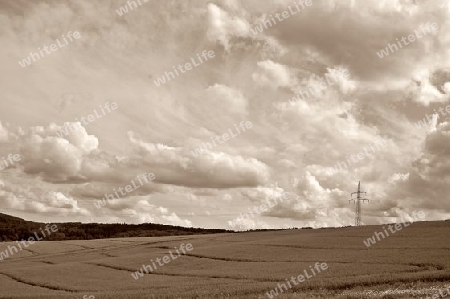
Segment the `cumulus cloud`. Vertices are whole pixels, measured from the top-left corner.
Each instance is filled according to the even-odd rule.
[[[20,186],[7,184],[0,192],[0,197],[5,203],[7,208],[16,210],[23,213],[45,215],[46,217],[51,216],[87,216],[91,214],[87,209],[80,207],[77,200],[70,196],[58,191],[44,191],[38,188],[26,189]]]
[[[409,173],[404,174],[398,173],[396,173],[389,177],[388,182],[392,184],[393,184],[398,181],[405,181],[409,179]]]
[[[20,147],[21,163],[26,173],[40,175],[44,180],[55,181],[63,181],[68,179],[82,176],[81,171],[84,159],[94,150],[98,148],[98,139],[94,136],[87,133],[82,125],[79,122],[71,124],[76,128],[69,135],[62,137],[57,137],[57,132],[64,127],[52,124],[48,127],[39,126],[31,127],[27,133],[20,137]]]
[[[258,68],[257,72],[253,73],[252,77],[255,82],[260,85],[264,86],[266,85],[276,90],[279,87],[286,87],[292,85],[290,70],[285,66],[274,62],[270,60],[260,61],[257,64]]]
[[[131,142],[139,146],[140,150],[139,154],[129,158],[125,163],[135,165],[139,165],[147,169],[152,169],[156,176],[155,182],[160,183],[200,188],[227,188],[247,186],[255,186],[268,180],[270,175],[267,166],[263,163],[254,158],[247,159],[241,156],[234,156],[221,152],[217,152],[206,150],[198,157],[194,157],[191,152],[193,148],[188,149],[182,148],[172,148],[156,152],[152,151],[151,145],[139,139],[133,138]]]
[[[429,106],[431,103],[435,102],[439,103],[446,102],[450,99],[450,94],[446,89],[446,82],[441,82],[444,83],[440,86],[434,86],[431,81],[431,77],[432,75],[430,70],[418,70],[413,76],[412,82],[408,90],[410,92],[412,101],[417,102],[425,106]]]
[[[244,97],[240,91],[221,84],[216,84],[209,87],[206,91],[206,98],[210,101],[212,101],[219,111],[229,111],[236,114],[246,114],[248,103],[247,99]]]
[[[292,17],[276,25],[270,33],[281,41],[298,44],[311,48],[321,60],[330,64],[338,64],[344,60],[349,67],[350,71],[360,78],[377,78],[401,76],[412,71],[419,65],[429,63],[428,53],[444,58],[447,50],[437,39],[448,38],[448,32],[441,30],[447,24],[448,12],[448,5],[443,1],[438,3],[407,1],[381,1],[373,0],[364,2],[350,1],[346,2],[326,1],[316,2],[308,8],[307,13]],[[375,52],[386,47],[388,42],[395,42],[395,39],[410,35],[423,24],[431,21],[441,24],[440,30],[433,35],[429,35],[409,45],[407,49],[392,54],[384,59],[379,59]],[[392,27],[392,17],[399,21],[398,26]],[[369,44],[364,37],[371,36]],[[336,17],[340,20],[338,24],[335,23]],[[415,65],[407,62],[415,60]],[[278,9],[284,5],[278,5]],[[448,59],[444,62],[448,64]]]
[[[271,185],[263,187],[264,186],[259,186],[255,188],[243,190],[240,194],[245,198],[249,199],[252,202],[264,202],[268,200],[279,201],[284,201],[282,200],[290,201],[290,196],[288,192],[284,192],[283,188],[278,187],[278,185],[276,184],[271,186]]]
[[[131,203],[130,201],[124,202],[125,206],[122,206],[122,208],[117,214],[128,222],[133,223],[147,223],[145,222],[155,223],[178,226],[188,227],[192,227],[192,222],[186,219],[182,219],[175,213],[170,211],[166,208],[162,207],[158,207],[148,202],[148,200],[140,199],[135,203]]]
[[[9,132],[8,132],[7,128],[4,127],[0,121],[0,142],[4,142],[8,141]]]
[[[272,227],[265,222],[264,221],[248,219],[246,218],[238,218],[230,221],[228,221],[228,224],[229,228],[235,231],[244,231],[258,229],[271,229]]]
[[[230,43],[229,39],[234,36],[244,36],[248,35],[249,29],[249,25],[247,21],[237,16],[230,16],[230,14],[219,7],[212,3],[208,3],[208,18],[209,26],[207,36],[210,40],[215,40],[219,41],[228,52],[230,48]]]

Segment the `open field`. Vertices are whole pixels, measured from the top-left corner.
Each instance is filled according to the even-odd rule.
[[[77,241],[62,241],[38,242],[0,262],[0,298],[81,298],[85,295],[92,295],[99,298],[269,298],[265,293],[292,276],[297,276],[317,262],[326,262],[329,268],[275,298],[382,298],[376,293],[370,294],[370,290],[387,291],[385,298],[413,298],[425,294],[435,295],[440,287],[450,286],[450,221],[415,223],[367,248],[362,242],[378,231],[382,231],[381,226],[369,226],[358,228],[286,230],[278,231],[148,238],[132,238]],[[150,264],[151,259],[161,258],[175,247],[179,247],[181,243],[193,245],[193,250],[135,281],[131,275],[144,264]],[[0,251],[6,249],[7,245],[16,242],[0,243]]]

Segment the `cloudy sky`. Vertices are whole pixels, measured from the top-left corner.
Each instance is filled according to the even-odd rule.
[[[313,0],[311,5],[255,35],[252,30],[265,20],[294,6],[291,0],[149,1],[120,16],[117,12],[127,1],[35,1],[5,0],[0,2],[0,166],[5,166],[9,154],[20,154],[20,160],[0,171],[0,212],[36,221],[81,221],[142,223],[147,222],[198,227],[239,229],[353,225],[355,208],[347,201],[360,180],[371,202],[363,206],[363,224],[391,223],[422,209],[428,220],[450,219],[450,121],[440,113],[430,116],[450,103],[450,2],[442,0]],[[95,208],[95,202],[144,173],[154,173],[155,180],[100,208]],[[158,87],[154,81],[179,64],[184,65],[205,51],[214,51],[214,57]],[[376,53],[424,26],[436,22],[438,28],[381,59]],[[70,31],[80,33],[80,37],[25,67],[18,62],[52,44]],[[309,97],[290,103],[289,99],[321,82],[319,78],[345,71],[349,74]],[[82,127],[75,122],[108,103],[117,102],[118,108]],[[246,219],[236,219],[243,213],[285,193],[291,198]],[[369,156],[337,171],[333,168],[378,141],[385,144]],[[235,136],[196,156],[191,153],[216,136],[225,134],[231,129]],[[80,128],[66,136],[57,133],[66,122]],[[252,123],[251,128],[237,135],[235,128],[243,121]],[[415,124],[429,114],[431,122],[419,128]]]

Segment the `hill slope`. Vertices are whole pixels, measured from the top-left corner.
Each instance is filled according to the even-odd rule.
[[[70,222],[66,223],[56,223],[58,231],[45,239],[46,241],[53,240],[84,240],[108,238],[131,237],[143,237],[166,236],[221,233],[227,232],[226,230],[214,229],[190,228],[175,226],[148,223],[136,225],[126,224],[105,224],[93,223],[85,224],[78,222]],[[39,232],[39,228],[45,227],[45,223],[39,223],[30,221],[26,221],[20,218],[0,213],[0,241],[13,241],[28,240],[28,238],[33,236],[34,232]]]

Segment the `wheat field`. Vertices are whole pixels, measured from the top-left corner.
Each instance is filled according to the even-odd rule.
[[[381,226],[367,226],[359,228],[315,229],[289,230],[148,238],[131,238],[78,241],[60,241],[38,242],[0,262],[0,298],[84,298],[174,298],[270,298],[266,293],[293,276],[297,276],[317,262],[327,262],[328,269],[280,294],[275,298],[414,298],[426,294],[433,295],[440,289],[450,286],[450,221],[415,223],[367,248],[363,242],[377,231],[381,231]],[[144,264],[163,256],[183,243],[193,244],[193,250],[148,274],[136,280],[131,275]],[[4,250],[16,242],[0,243],[0,250]]]

